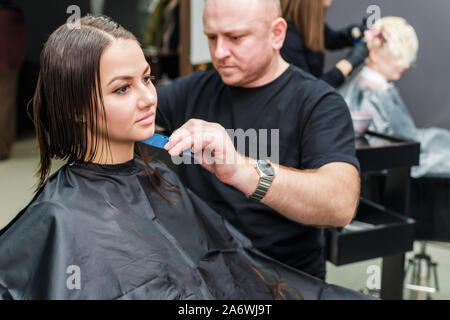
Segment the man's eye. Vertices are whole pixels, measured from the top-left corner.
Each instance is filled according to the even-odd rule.
[[[121,87],[118,89],[114,91],[114,93],[123,94],[127,92],[127,89],[131,86],[127,85],[122,87]]]
[[[213,41],[216,40],[217,37],[215,36],[208,36],[208,39]]]
[[[243,37],[241,36],[234,36],[230,38],[233,39],[231,40],[237,41],[241,39]]]

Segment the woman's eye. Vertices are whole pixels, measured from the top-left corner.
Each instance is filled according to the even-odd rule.
[[[123,94],[127,92],[127,89],[131,86],[127,85],[122,87],[121,87],[118,89],[114,91],[114,93]]]
[[[149,75],[149,76],[144,77],[144,83],[148,84],[153,83],[155,83],[156,77],[152,76]]]

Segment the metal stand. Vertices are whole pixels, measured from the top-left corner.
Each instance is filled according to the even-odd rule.
[[[408,267],[405,272],[405,279],[412,266],[412,274],[410,283],[405,285],[406,289],[410,290],[410,300],[432,300],[431,294],[439,291],[439,287],[437,273],[437,263],[433,262],[432,261],[430,256],[426,254],[426,241],[421,241],[421,249],[420,253],[416,254],[413,259],[409,259]],[[434,277],[434,286],[432,286],[432,277]]]

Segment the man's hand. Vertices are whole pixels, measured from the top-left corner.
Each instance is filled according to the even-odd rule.
[[[212,123],[197,119],[192,119],[187,122],[170,136],[169,141],[165,148],[171,156],[179,156],[186,150],[190,150],[195,154],[194,158],[206,169],[214,174],[222,182],[235,187],[248,195],[253,193],[257,186],[259,177],[250,160],[237,152],[231,139],[225,129],[220,124]]]

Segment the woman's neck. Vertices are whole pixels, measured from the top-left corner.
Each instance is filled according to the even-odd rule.
[[[377,73],[381,76],[387,81],[387,79],[385,75],[381,72],[380,68],[378,68],[378,66],[370,60],[369,60],[366,65],[367,67],[368,68]]]
[[[383,92],[387,90],[390,86],[390,85],[385,76],[375,69],[377,68],[371,68],[369,62],[362,70],[359,76],[359,82],[362,86],[371,90]]]
[[[99,164],[109,164],[107,165],[115,164],[119,164],[127,162],[134,158],[134,142],[118,143],[120,142],[110,142],[109,146],[106,144],[99,143],[98,148],[98,152],[94,158],[91,162]]]

